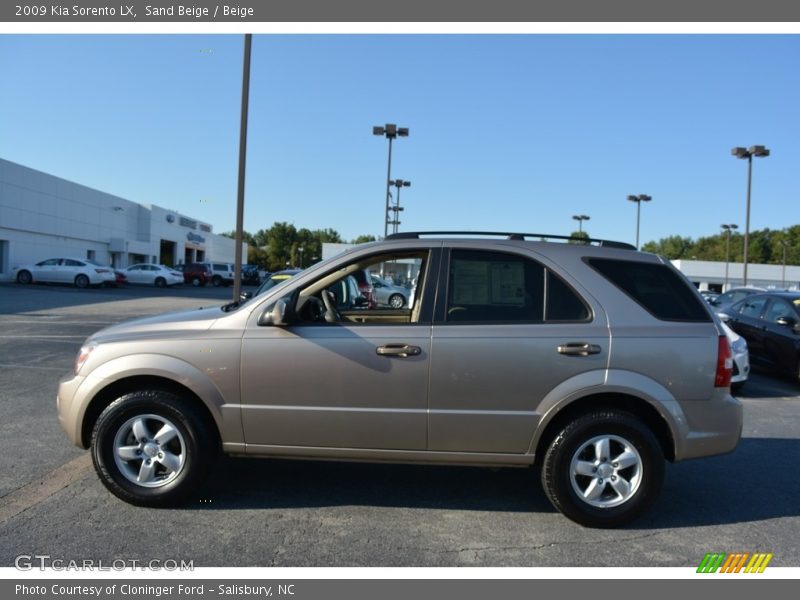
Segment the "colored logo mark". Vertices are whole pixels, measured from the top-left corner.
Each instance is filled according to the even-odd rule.
[[[697,569],[696,573],[763,573],[766,568],[773,557],[773,553],[736,553],[732,554],[720,553],[707,553]]]

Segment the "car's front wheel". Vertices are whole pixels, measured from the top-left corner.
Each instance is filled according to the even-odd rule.
[[[189,402],[170,392],[153,390],[128,393],[113,402],[101,413],[94,428],[91,445],[94,466],[104,485],[116,496],[129,503],[144,506],[167,506],[184,502],[202,482],[218,450],[217,439],[208,423]]]
[[[16,279],[18,283],[23,284],[30,284],[33,280],[32,276],[30,272],[26,270],[21,270],[18,274]]]
[[[664,459],[662,450],[651,430],[632,414],[615,410],[600,410],[583,415],[564,426],[547,449],[542,466],[542,483],[547,496],[555,507],[570,519],[588,527],[615,527],[625,525],[642,515],[654,502],[660,491],[664,474]]]

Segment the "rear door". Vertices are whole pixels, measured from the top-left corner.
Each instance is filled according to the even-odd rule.
[[[800,336],[796,333],[793,325],[799,322],[800,317],[794,305],[782,298],[771,298],[762,319],[763,337],[762,349],[765,362],[771,368],[790,374],[796,374]],[[782,318],[788,320],[788,324],[780,324],[776,321]]]
[[[516,253],[452,248],[444,260],[432,335],[428,449],[436,451],[522,453],[527,451],[540,415],[535,411],[541,399],[561,383],[588,370],[604,369],[608,363],[609,333],[605,316],[598,306],[593,310],[564,280],[542,264],[525,255]]]
[[[764,365],[769,363],[764,345],[765,333],[765,326],[761,317],[767,305],[768,297],[763,295],[751,295],[732,308],[735,309],[731,319],[731,327],[747,341],[751,362]]]

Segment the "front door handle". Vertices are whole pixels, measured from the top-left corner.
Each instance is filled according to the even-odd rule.
[[[376,354],[383,356],[394,356],[404,358],[420,355],[422,351],[420,347],[406,344],[389,344],[387,345],[376,347]]]
[[[601,348],[599,345],[581,342],[573,342],[559,345],[557,349],[560,354],[571,356],[587,356],[591,354],[597,354],[601,352]]]

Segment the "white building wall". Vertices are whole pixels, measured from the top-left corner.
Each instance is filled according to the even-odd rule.
[[[91,252],[97,262],[123,268],[132,263],[132,255],[140,255],[160,263],[161,239],[175,243],[173,265],[184,261],[186,248],[201,249],[205,260],[233,263],[235,241],[199,229],[202,222],[154,205],[143,205],[26,167],[0,158],[0,280],[10,280],[13,267],[54,257],[71,256],[78,258],[89,258]],[[181,226],[181,217],[196,224],[197,229]],[[243,256],[247,257],[247,246],[243,243]]]
[[[743,263],[729,263],[728,270],[728,283],[725,287],[725,263],[721,262],[689,260],[674,260],[670,261],[702,290],[724,287],[724,291],[737,287],[743,286],[744,270]],[[767,288],[783,288],[798,289],[800,285],[800,266],[788,266],[784,269],[783,265],[748,264],[748,286],[753,286]]]

